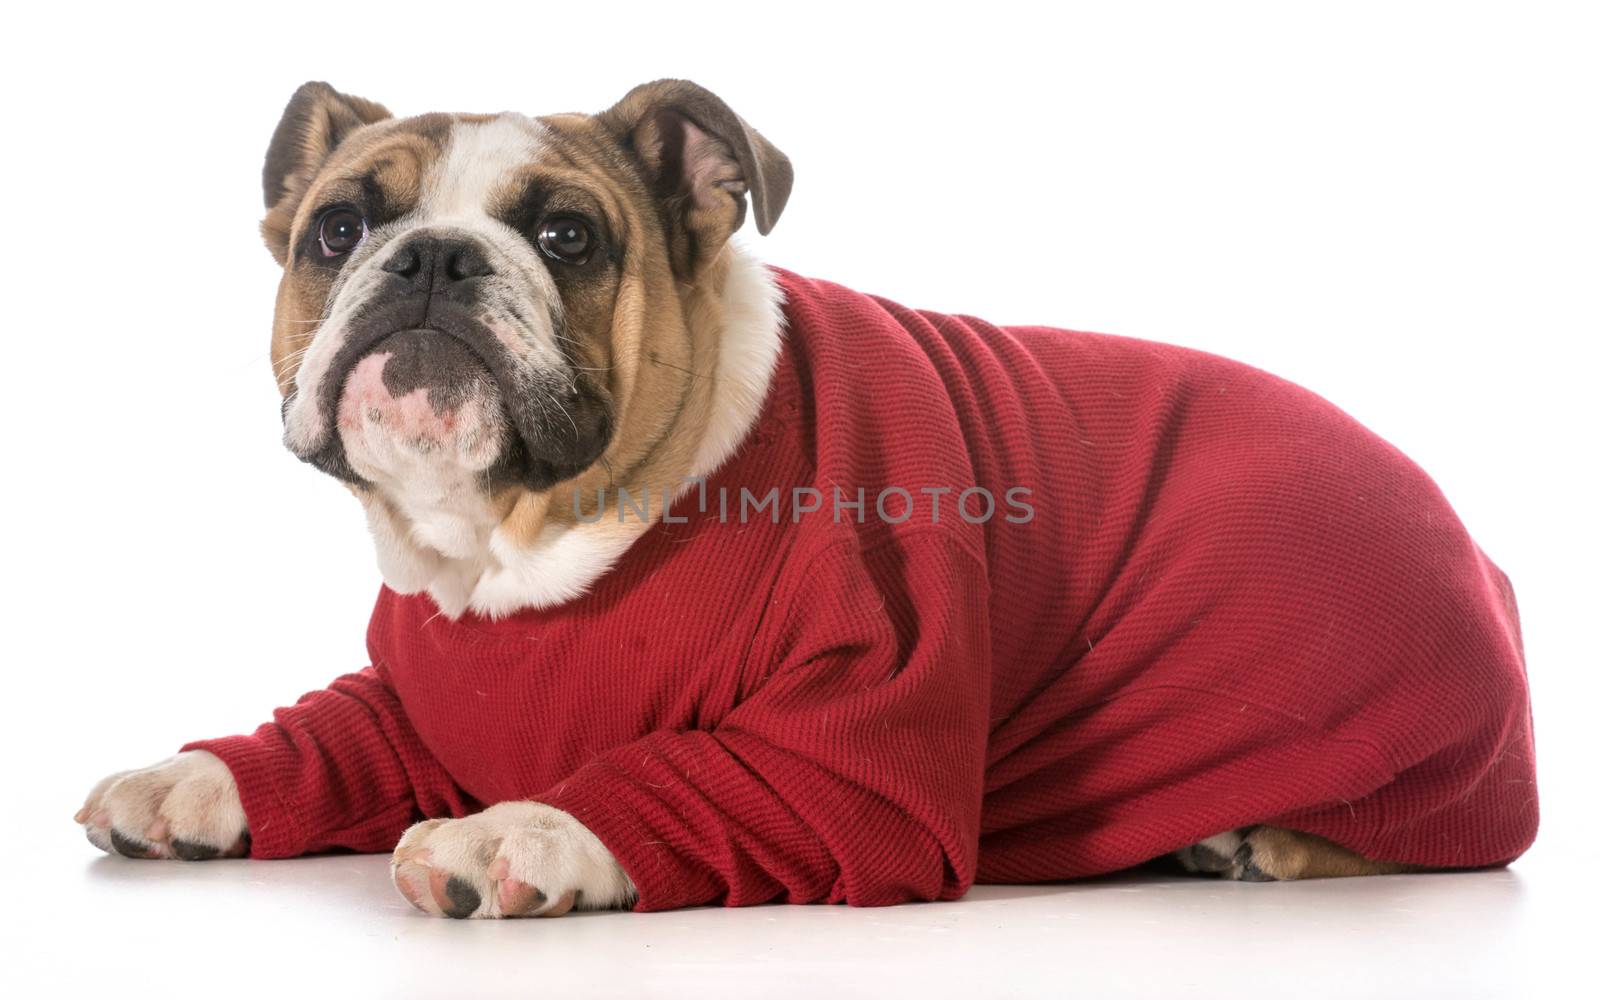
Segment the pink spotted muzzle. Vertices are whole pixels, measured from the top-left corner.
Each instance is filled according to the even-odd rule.
[[[366,480],[380,480],[405,469],[410,460],[447,461],[464,471],[488,473],[513,446],[511,425],[506,417],[498,385],[486,366],[459,340],[432,330],[411,330],[389,335],[350,369],[337,404],[337,434],[351,468]]]
[[[485,252],[469,238],[444,238],[423,230],[390,249],[365,286],[362,306],[346,324],[345,338],[316,386],[316,398],[297,402],[315,407],[321,434],[286,436],[291,450],[304,460],[338,478],[365,486],[414,475],[419,457],[479,475],[487,489],[517,483],[539,492],[588,468],[602,454],[611,437],[611,408],[606,394],[575,365],[537,361],[508,338],[483,298],[483,291],[496,277]]]

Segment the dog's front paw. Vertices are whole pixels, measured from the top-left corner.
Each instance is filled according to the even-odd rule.
[[[631,881],[599,839],[571,815],[547,805],[529,802],[506,802],[466,818],[429,820],[411,827],[403,836],[392,857],[391,874],[396,887],[413,905],[427,913],[457,918],[558,917],[573,909],[603,909],[630,906],[635,894]]]
[[[133,858],[196,860],[247,855],[249,840],[245,815],[232,774],[222,761],[206,751],[189,751],[146,768],[114,774],[97,783],[74,819],[84,826],[89,840],[104,851]]]

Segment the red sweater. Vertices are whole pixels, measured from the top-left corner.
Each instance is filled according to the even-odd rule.
[[[1153,342],[921,312],[775,267],[787,300],[787,340],[760,419],[741,449],[707,484],[706,512],[680,501],[681,524],[657,524],[580,600],[499,620],[440,617],[429,598],[381,591],[368,633],[372,665],[281,710],[253,735],[190,743],[218,754],[236,775],[258,858],[342,848],[386,852],[410,822],[528,798],[569,810],[609,847],[640,890],[639,908],[825,900],[867,905],[959,896],[972,882],[1039,882],[1129,867],[1229,828],[1261,822],[1318,833],[1374,858],[1439,866],[1504,864],[1530,845],[1537,821],[1530,722],[1517,615],[1508,581],[1475,545],[1431,479],[1384,441],[1316,395],[1240,363]],[[779,488],[781,524],[765,508],[739,524],[741,488],[756,498]],[[823,509],[794,518],[794,487],[815,487]]]

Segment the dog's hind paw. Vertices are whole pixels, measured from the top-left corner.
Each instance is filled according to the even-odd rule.
[[[1414,872],[1424,870],[1420,866],[1368,860],[1357,853],[1324,838],[1306,833],[1269,826],[1254,826],[1222,833],[1175,852],[1173,857],[1190,873],[1214,875],[1232,881],[1262,882]]]

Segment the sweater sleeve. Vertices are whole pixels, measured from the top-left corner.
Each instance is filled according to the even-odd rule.
[[[948,534],[922,533],[864,554],[852,546],[830,546],[795,575],[788,600],[775,593],[779,614],[743,669],[759,686],[713,727],[688,731],[659,731],[599,755],[539,799],[576,815],[608,846],[639,890],[638,910],[656,910],[709,903],[840,902],[865,906],[960,897],[975,878],[989,693],[986,583],[981,563]]]
[[[339,848],[365,852],[390,851],[408,825],[426,816],[463,815],[478,808],[456,785],[413,730],[394,691],[374,667],[337,678],[328,688],[303,695],[296,704],[275,710],[273,718],[250,735],[193,741],[182,750],[205,750],[218,756],[229,768],[237,784],[250,831],[252,858],[282,858]]]

